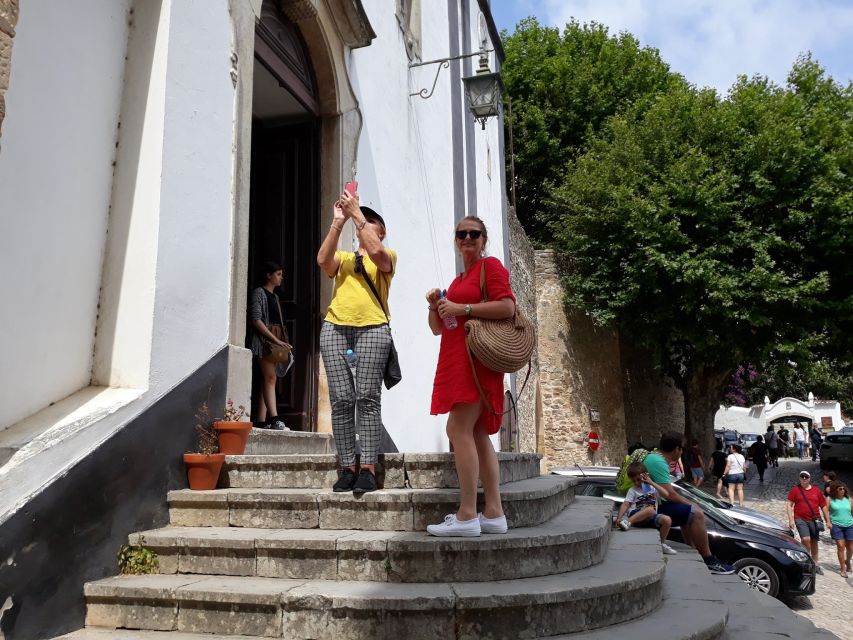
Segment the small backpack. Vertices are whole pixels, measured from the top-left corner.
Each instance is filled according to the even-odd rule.
[[[616,477],[616,487],[620,494],[624,497],[633,485],[632,480],[628,477],[627,472],[629,465],[635,462],[643,462],[646,457],[650,452],[642,448],[638,448],[630,454],[626,456],[624,461]]]

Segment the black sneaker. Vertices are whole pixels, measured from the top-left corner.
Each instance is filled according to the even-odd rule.
[[[359,476],[353,488],[353,494],[362,494],[368,492],[372,492],[377,489],[375,476],[369,469],[365,468],[360,470]]]
[[[267,428],[271,430],[286,431],[290,431],[290,430],[281,419],[277,418],[272,418],[269,422]]]
[[[356,483],[356,478],[355,473],[352,469],[346,468],[341,471],[338,479],[333,486],[333,492],[345,492],[352,491],[354,486]]]
[[[719,575],[730,575],[734,574],[736,570],[733,566],[724,563],[714,556],[712,555],[705,559],[704,560],[708,569],[709,569],[711,573]]]

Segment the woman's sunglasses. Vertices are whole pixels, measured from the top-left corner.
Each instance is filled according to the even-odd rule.
[[[363,256],[360,254],[356,254],[355,259],[355,265],[354,269],[355,273],[361,274],[363,272],[367,273],[364,268],[363,261]]]
[[[463,240],[467,237],[469,237],[473,240],[479,239],[482,234],[482,230],[458,230],[454,233],[457,240]]]

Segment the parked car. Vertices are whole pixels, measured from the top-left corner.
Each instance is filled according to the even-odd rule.
[[[759,434],[745,433],[741,435],[741,445],[743,448],[743,455],[750,459],[751,459],[751,455],[749,449],[757,440]]]
[[[836,468],[844,464],[848,464],[853,462],[853,428],[845,427],[840,430],[829,434],[825,436],[820,449],[820,463],[821,469],[827,470]]]
[[[705,513],[711,551],[724,562],[734,565],[738,576],[752,588],[772,596],[813,594],[815,590],[815,565],[810,556],[796,539],[778,529],[772,529],[763,525],[747,524],[742,520],[743,514],[736,520],[738,512],[731,508],[719,509],[714,503],[719,501],[698,490],[677,483],[673,486],[687,499],[698,504]],[[562,475],[573,475],[579,478],[576,494],[600,496],[613,500],[615,512],[624,498],[616,491],[615,480],[616,468],[581,467],[573,469],[553,470]],[[680,529],[673,526],[667,539],[677,542],[684,542]],[[788,528],[777,521],[779,527]]]
[[[724,450],[728,450],[728,447],[734,444],[742,446],[742,436],[738,431],[730,429],[715,429],[714,432],[716,444],[722,446]]]

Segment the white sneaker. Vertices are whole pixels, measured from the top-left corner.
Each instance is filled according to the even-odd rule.
[[[443,524],[429,525],[427,528],[427,533],[434,536],[443,537],[479,537],[481,534],[480,518],[476,518],[465,521],[458,521],[455,514],[450,514],[445,517]]]
[[[622,519],[622,520],[618,522],[618,527],[623,531],[628,531],[631,527],[631,523],[626,519]]]
[[[508,531],[507,521],[505,515],[494,518],[488,518],[479,512],[478,516],[481,532],[488,534],[504,534]]]
[[[662,542],[662,546],[661,544],[663,554],[668,555],[677,555],[678,552],[671,547],[667,544]]]

